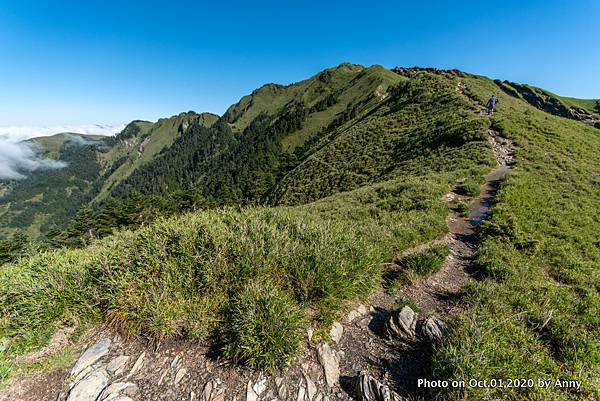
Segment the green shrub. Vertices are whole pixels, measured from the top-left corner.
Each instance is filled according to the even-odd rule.
[[[469,205],[465,202],[460,201],[456,206],[456,211],[458,211],[460,215],[460,216],[465,217],[465,218],[469,216],[470,212]]]
[[[449,247],[446,245],[441,245],[437,246],[434,246],[423,252],[407,256],[403,262],[404,269],[415,273],[420,276],[426,276],[437,272],[442,266],[449,253]]]
[[[236,295],[227,309],[224,333],[225,345],[223,350],[226,356],[241,360],[250,366],[271,370],[277,367],[285,367],[298,352],[302,338],[303,312],[286,292],[277,289],[271,284],[254,282],[248,284],[240,291]]]

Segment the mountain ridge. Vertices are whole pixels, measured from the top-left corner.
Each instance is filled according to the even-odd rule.
[[[150,399],[166,394],[180,399],[203,393],[210,399],[229,392],[240,397],[267,395],[296,400],[299,393],[349,400],[378,390],[395,397],[452,399],[595,399],[596,395],[600,261],[598,233],[600,130],[564,113],[565,101],[539,92],[528,101],[517,87],[460,71],[419,68],[380,69],[345,64],[284,88],[267,85],[209,126],[196,122],[110,190],[114,197],[80,209],[68,228],[52,238],[51,249],[10,248],[14,242],[0,243],[0,252],[14,252],[0,270],[0,334],[7,349],[0,354],[0,376],[20,375],[29,360],[60,332],[71,340],[77,352],[96,349],[95,341],[110,345],[109,358],[90,368],[95,378],[121,357],[130,357],[126,371],[143,369],[126,376],[139,391],[130,397]],[[578,387],[464,387],[427,389],[417,385],[416,378],[435,381],[504,380],[519,377],[557,377]],[[136,122],[112,141],[134,159],[152,127]],[[89,382],[69,376],[69,369],[42,358],[54,378],[50,392],[64,396]],[[89,343],[63,333],[74,326],[93,337]],[[491,115],[484,105],[493,93],[500,101]],[[175,120],[165,122],[170,136],[180,125]],[[117,383],[121,376],[106,373],[107,382]],[[38,400],[33,382],[29,399]]]

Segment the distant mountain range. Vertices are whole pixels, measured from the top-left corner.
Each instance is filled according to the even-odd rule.
[[[417,163],[429,152],[435,151],[435,144],[426,140],[440,141],[447,133],[438,133],[439,139],[429,139],[418,133],[409,140],[398,135],[398,131],[428,125],[438,117],[433,106],[430,122],[407,120],[399,128],[389,129],[387,119],[402,120],[402,106],[420,107],[418,101],[431,93],[428,75],[441,77],[444,85],[450,85],[460,76],[483,79],[463,72],[413,68],[389,70],[379,66],[365,67],[349,63],[322,71],[306,80],[287,86],[268,84],[243,97],[220,117],[210,113],[185,112],[156,122],[132,121],[114,137],[76,133],[64,133],[30,139],[26,142],[35,147],[39,156],[64,163],[62,168],[36,170],[19,180],[4,180],[0,193],[0,235],[6,236],[17,228],[25,228],[32,237],[43,236],[53,226],[64,226],[83,204],[100,204],[111,197],[125,198],[136,192],[155,194],[193,187],[222,204],[239,203],[300,204],[369,183],[384,180]],[[508,82],[494,81],[496,93],[504,93],[551,114],[598,126],[599,101],[564,98],[538,88]],[[115,128],[108,126],[88,126],[85,130],[104,134]],[[442,89],[431,102],[445,102]]]

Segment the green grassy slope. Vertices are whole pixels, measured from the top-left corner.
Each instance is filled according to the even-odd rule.
[[[468,188],[477,188],[495,163],[486,135],[489,126],[517,143],[516,165],[499,189],[491,218],[483,225],[477,278],[465,288],[460,300],[464,310],[433,354],[434,379],[581,379],[584,390],[576,392],[556,388],[456,389],[433,395],[448,399],[593,399],[599,373],[599,276],[600,130],[568,116],[561,117],[561,105],[545,97],[541,105],[501,82],[454,71],[400,70],[398,75],[381,68],[343,64],[292,86],[267,85],[244,98],[211,127],[196,124],[114,187],[111,193],[141,190],[152,192],[189,185],[234,207],[216,208],[157,221],[135,232],[119,232],[84,249],[47,252],[0,269],[0,335],[9,341],[8,349],[0,358],[0,372],[10,373],[12,355],[40,346],[55,328],[68,321],[103,322],[128,335],[203,339],[214,333],[226,354],[254,366],[270,368],[287,364],[299,349],[302,330],[310,321],[325,329],[349,301],[365,297],[379,286],[383,263],[409,247],[445,235],[448,209],[441,197],[460,180]],[[494,117],[480,116],[476,102],[484,103],[493,92],[501,99]]]
[[[204,337],[210,333],[221,335],[226,355],[240,357],[250,364],[269,368],[284,364],[299,350],[299,343],[270,342],[274,337],[296,339],[308,320],[326,327],[348,301],[366,296],[378,286],[382,264],[407,247],[445,235],[447,209],[441,197],[458,180],[466,179],[477,186],[494,161],[486,140],[485,123],[478,119],[471,104],[456,93],[449,79],[424,72],[411,87],[407,79],[376,67],[355,72],[352,77],[344,78],[343,90],[360,95],[355,115],[342,119],[303,151],[310,155],[341,147],[339,140],[351,142],[356,138],[337,128],[352,123],[363,136],[370,134],[376,146],[366,148],[360,143],[338,156],[338,162],[347,157],[371,157],[380,167],[362,171],[366,178],[356,181],[355,166],[347,166],[347,176],[339,177],[336,172],[324,171],[308,197],[295,200],[296,206],[215,209],[162,220],[136,232],[123,232],[97,242],[87,249],[49,252],[4,268],[0,277],[0,307],[8,317],[0,330],[13,341],[10,352],[21,352],[45,339],[53,327],[71,319],[102,320],[126,334],[193,338]],[[276,119],[256,117],[242,135],[231,132],[229,145],[238,150],[250,144],[249,154],[262,153],[260,132],[272,133],[275,138],[288,137],[290,130],[270,131],[287,119],[285,112]],[[199,128],[180,138],[157,161],[178,147],[183,138],[198,140],[205,152],[211,150],[207,138],[218,138],[216,129]],[[301,161],[290,172],[297,178],[312,171],[312,166]],[[337,182],[336,191],[316,191],[329,181]],[[423,110],[440,112],[440,117],[419,118]],[[218,174],[230,173],[229,164],[219,164]],[[54,292],[54,279],[64,282],[61,292]],[[232,153],[234,165],[243,166],[238,158],[246,153]],[[285,332],[271,332],[282,327],[273,322],[284,322]],[[395,85],[379,89],[386,78]],[[247,351],[250,344],[261,344],[259,350]],[[256,130],[257,124],[267,123],[265,131]],[[389,145],[392,149],[383,156],[378,153]],[[245,321],[248,316],[258,316],[259,320]],[[269,314],[276,305],[277,316]],[[432,107],[441,99],[441,107]],[[47,299],[47,290],[55,294]]]
[[[592,114],[600,114],[600,99],[581,99],[569,97],[563,97],[557,96],[566,104],[571,107],[575,107],[583,109]]]
[[[99,135],[87,135],[75,133],[60,133],[50,136],[34,138],[28,141],[39,146],[39,148],[45,157],[57,160],[60,158],[60,151],[66,141],[73,140],[78,140],[78,138],[85,141],[102,141],[107,137]]]
[[[409,175],[427,175],[433,172],[448,173],[456,178],[462,177],[475,184],[492,165],[483,128],[485,124],[473,115],[472,105],[455,93],[452,80],[424,72],[409,81],[404,81],[393,89],[394,95],[382,100],[376,95],[355,118],[328,132],[312,144],[304,153],[301,163],[280,180],[272,196],[276,203],[289,204],[305,203],[339,191],[343,191],[371,183]]]
[[[518,143],[517,166],[502,185],[491,218],[483,227],[481,252],[479,260],[484,278],[466,288],[464,296],[468,309],[437,355],[435,363],[436,373],[442,377],[457,379],[493,379],[528,378],[581,380],[583,389],[582,393],[554,388],[550,391],[537,388],[509,389],[467,389],[469,399],[591,399],[598,386],[600,359],[600,298],[598,294],[600,279],[600,253],[598,208],[600,204],[600,130],[578,122],[545,113],[516,98],[501,93],[497,112],[492,121],[493,127]],[[482,78],[462,79],[472,95],[482,101],[496,89],[494,83]]]
[[[219,117],[209,113],[186,112],[170,118],[159,119],[156,123],[134,122],[140,129],[135,135],[118,141],[103,158],[105,173],[101,183],[101,188],[94,201],[103,201],[108,195],[112,187],[123,181],[137,169],[152,161],[160,151],[170,146],[178,136],[187,133],[190,125],[196,123],[202,126],[211,126]]]
[[[596,125],[596,128],[600,128],[600,101],[596,99],[579,99],[559,96],[543,89],[528,85],[519,84],[507,81],[503,81],[495,80],[502,91],[514,97],[520,98],[537,108],[558,116],[569,118],[581,121],[586,121],[591,125]]]
[[[174,142],[172,146],[113,190],[113,195],[124,197],[140,189],[143,193],[158,193],[191,186],[220,203],[229,204],[243,203],[298,204],[309,202],[342,190],[347,190],[410,173],[417,174],[422,164],[421,174],[427,174],[431,171],[451,171],[469,180],[478,180],[491,162],[483,150],[487,147],[482,122],[472,115],[473,106],[457,94],[446,80],[426,72],[412,79],[375,66],[367,68],[343,63],[296,84],[285,87],[265,86],[234,105],[212,129],[198,129]],[[468,154],[478,158],[475,164],[460,161]]]

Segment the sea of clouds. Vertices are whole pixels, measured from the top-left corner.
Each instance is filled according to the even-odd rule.
[[[54,134],[67,132],[94,135],[103,135],[108,136],[113,135],[121,131],[125,125],[80,125],[78,126],[27,127],[22,126],[4,127],[0,127],[0,180],[22,179],[30,172],[43,169],[55,169],[62,168],[66,166],[65,162],[48,159],[41,157],[38,150],[34,144],[24,141],[31,138],[54,135]],[[69,137],[75,142],[84,145],[85,139],[76,136]]]

